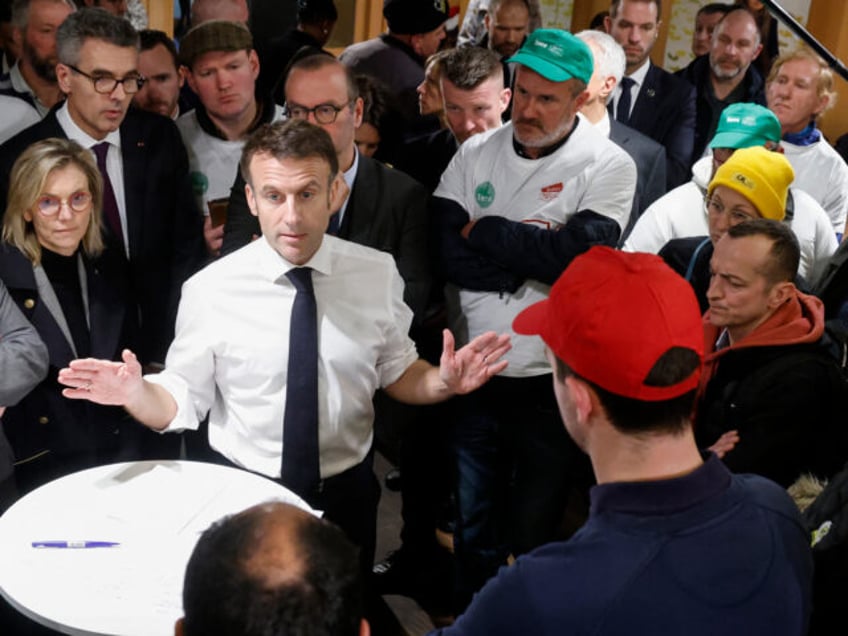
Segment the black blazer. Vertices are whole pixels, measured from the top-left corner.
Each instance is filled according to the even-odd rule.
[[[76,357],[73,347],[59,326],[60,307],[48,305],[39,289],[31,262],[17,249],[7,244],[0,244],[0,276],[17,306],[35,328],[47,348],[50,362],[47,377],[16,405],[8,408],[3,417],[3,427],[13,448],[17,463],[26,462],[26,470],[17,467],[20,491],[25,492],[45,481],[95,464],[145,458],[142,449],[144,438],[162,437],[137,423],[119,407],[102,406],[82,400],[69,400],[61,395],[62,388],[57,381],[57,372]],[[137,327],[132,304],[123,291],[115,287],[99,265],[85,260],[89,313],[90,355],[97,358],[119,360],[122,348],[133,346]]]
[[[625,230],[622,235],[622,241],[627,237],[638,218],[647,207],[666,193],[666,153],[664,147],[641,133],[611,118],[609,139],[626,151],[633,159],[637,168],[637,179],[636,190],[629,220]]]
[[[693,158],[696,110],[696,90],[690,83],[656,66],[651,64],[632,110],[628,125],[659,143],[665,147],[667,159],[667,189],[669,190],[690,180],[690,170]],[[610,103],[610,115],[615,117]]]
[[[423,186],[407,175],[360,154],[358,169],[338,234],[342,238],[392,254],[405,284],[404,299],[415,314],[417,322],[421,317],[427,302],[431,280],[431,272],[428,254],[428,205],[429,195]],[[257,218],[249,210],[244,189],[245,183],[239,173],[231,193],[222,251],[227,254],[249,243],[253,237],[262,234]]]
[[[187,156],[176,126],[168,118],[131,108],[120,127],[130,258],[128,264],[122,249],[104,228],[107,249],[104,257],[111,267],[123,272],[110,272],[116,280],[123,279],[136,300],[141,320],[138,356],[142,363],[163,362],[174,333],[174,325],[181,286],[185,279],[202,265],[205,254],[202,229],[202,217],[197,209],[189,181]],[[0,210],[5,210],[11,169],[18,156],[32,143],[50,137],[67,138],[57,120],[55,107],[43,120],[26,129],[0,146]]]

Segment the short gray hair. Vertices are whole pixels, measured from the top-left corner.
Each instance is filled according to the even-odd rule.
[[[57,57],[60,63],[73,66],[78,65],[81,48],[87,39],[97,39],[118,47],[127,48],[131,47],[139,50],[140,46],[139,35],[127,20],[115,16],[100,8],[83,8],[68,16],[58,29],[56,38],[57,42]]]
[[[626,61],[624,50],[613,37],[606,33],[595,30],[584,30],[574,36],[588,45],[597,49],[597,53],[593,50],[593,54],[595,66],[599,73],[603,77],[613,76],[618,84],[620,83],[625,71]]]

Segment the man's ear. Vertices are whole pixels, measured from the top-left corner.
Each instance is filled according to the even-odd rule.
[[[370,636],[371,632],[370,630],[370,626],[366,619],[363,618],[361,621],[360,626],[359,636]]]
[[[255,81],[258,77],[260,70],[260,63],[257,52],[252,49],[248,55],[248,61],[252,76]]]
[[[763,49],[763,43],[759,44],[757,49],[755,53],[752,58],[752,61],[757,59]]]
[[[564,381],[568,389],[578,417],[578,421],[581,425],[585,425],[589,420],[590,415],[596,410],[597,398],[589,385],[584,381],[572,375],[565,378]]]
[[[358,128],[362,123],[364,112],[364,101],[362,97],[358,97],[354,102],[353,111],[354,128]]]
[[[608,103],[609,96],[612,95],[617,85],[616,77],[610,75],[604,79],[601,89],[599,93],[599,96],[604,104]]]
[[[796,289],[794,283],[786,281],[775,284],[769,292],[768,305],[771,309],[775,309],[783,304],[793,296]]]
[[[330,185],[329,201],[330,211],[333,212],[340,210],[343,203],[349,194],[350,190],[347,185],[341,172],[339,172]]]
[[[174,628],[174,632],[175,636],[183,636],[184,632],[184,618],[179,618],[175,623]]]
[[[70,90],[70,76],[72,71],[65,65],[61,63],[57,63],[55,68],[57,79],[57,83],[60,89],[63,93],[68,94]]]
[[[196,88],[196,84],[191,68],[185,65],[181,65],[180,69],[185,79],[188,83],[190,88],[195,94],[198,92]]]
[[[256,205],[256,201],[252,187],[249,183],[245,183],[245,192],[246,198],[250,211],[254,216],[258,217],[258,211]]]
[[[12,39],[18,50],[20,51],[22,50],[24,35],[20,28],[17,27],[13,27],[12,32]]]
[[[499,96],[499,104],[500,114],[503,114],[505,112],[509,105],[512,94],[511,88],[504,88],[501,92]]]
[[[583,107],[589,98],[589,94],[588,90],[584,90],[576,97],[575,102],[576,109],[579,110]]]

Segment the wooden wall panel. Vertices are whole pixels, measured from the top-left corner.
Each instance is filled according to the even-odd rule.
[[[149,17],[149,28],[161,30],[170,35],[173,35],[173,15],[174,9],[173,0],[141,0],[146,9]]]

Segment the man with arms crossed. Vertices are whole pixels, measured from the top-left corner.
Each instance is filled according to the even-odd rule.
[[[628,218],[636,181],[636,169],[631,157],[576,115],[587,98],[586,86],[592,75],[592,54],[588,47],[574,36],[558,29],[537,29],[510,61],[517,62],[512,122],[496,129],[470,137],[457,151],[434,194],[434,208],[438,214],[441,264],[445,278],[449,322],[463,341],[490,330],[506,330],[519,310],[542,297],[573,257],[595,244],[615,245]],[[533,339],[522,338],[514,343],[508,375],[456,403],[460,419],[453,428],[458,474],[458,520],[454,543],[460,571],[457,604],[460,608],[511,553],[519,554],[555,538],[575,467],[563,455],[573,451],[578,466],[582,459],[565,434],[557,415],[542,345]]]

